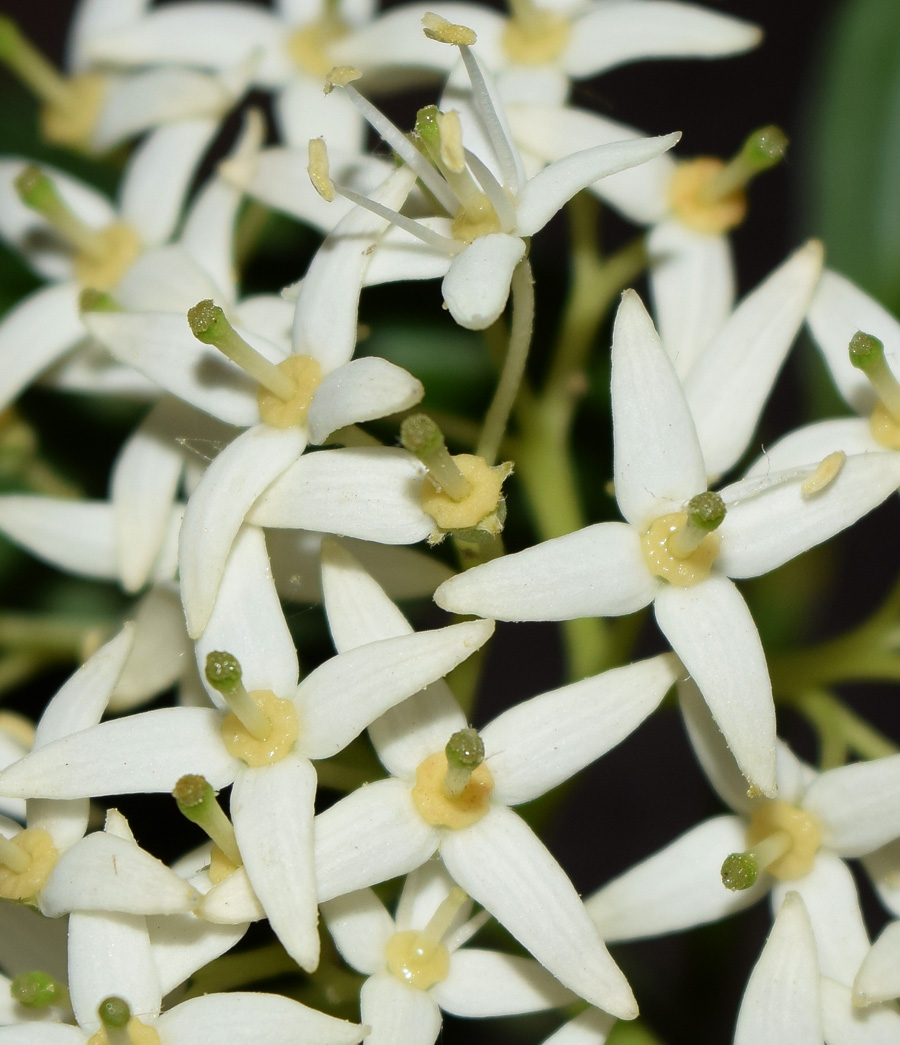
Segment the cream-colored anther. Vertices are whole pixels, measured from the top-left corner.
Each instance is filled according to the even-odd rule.
[[[431,826],[455,829],[461,829],[472,825],[482,818],[488,811],[494,783],[488,767],[483,763],[472,772],[468,783],[461,793],[453,797],[448,797],[443,786],[448,770],[448,762],[444,750],[427,757],[418,767],[416,773],[416,782],[412,789],[412,798],[419,813]]]
[[[793,880],[804,876],[811,870],[814,858],[821,844],[821,828],[813,816],[801,809],[781,800],[765,801],[753,811],[747,833],[747,843],[758,855],[760,867],[780,880]],[[762,850],[765,841],[774,836],[778,856],[774,859],[767,859]],[[782,835],[787,835],[787,844],[784,839]]]
[[[327,149],[324,138],[310,139],[308,150],[308,164],[307,168],[311,183],[319,195],[328,202],[333,202],[335,195],[334,184],[330,177],[330,167]]]
[[[362,73],[359,69],[349,66],[338,66],[330,69],[325,78],[324,93],[329,94],[336,87],[343,87],[356,80],[362,78]]]
[[[12,839],[1,839],[0,850],[0,897],[16,901],[32,900],[39,893],[57,862],[58,854],[52,838],[47,832],[39,829],[24,829]]]
[[[462,136],[462,127],[459,114],[456,110],[451,110],[445,113],[438,111],[436,117],[440,141],[440,158],[445,167],[453,173],[461,173],[465,168],[465,157]]]
[[[292,32],[288,38],[286,46],[289,57],[299,68],[315,77],[325,77],[335,67],[329,52],[332,46],[349,33],[347,24],[330,12],[315,21]]]
[[[233,711],[225,717],[221,728],[224,745],[230,754],[242,760],[249,766],[256,768],[281,761],[293,748],[299,736],[299,724],[296,709],[292,701],[275,696],[271,691],[260,690],[249,692],[249,697],[268,721],[269,726],[263,737],[253,735]]]
[[[678,165],[671,179],[669,187],[669,200],[671,208],[681,222],[699,232],[715,235],[719,235],[740,224],[744,219],[747,209],[747,199],[744,190],[738,189],[714,199],[707,198],[706,189],[726,167],[722,160],[712,157],[701,157]]]
[[[835,480],[842,469],[846,459],[846,454],[842,451],[834,451],[823,459],[812,473],[801,485],[801,492],[804,497],[812,497],[824,490]]]
[[[500,532],[499,518],[492,530],[491,518],[496,516],[502,497],[502,484],[512,470],[512,464],[508,462],[495,466],[489,466],[480,456],[461,454],[453,457],[453,461],[468,484],[468,490],[461,498],[454,499],[427,480],[423,485],[421,502],[423,510],[432,517],[440,530],[451,531],[486,528],[491,532]]]
[[[449,951],[441,941],[450,928],[458,912],[468,898],[462,889],[454,886],[422,931],[408,930],[395,933],[389,939],[385,948],[385,957],[389,971],[402,982],[415,989],[426,990],[445,979],[449,973],[450,965]]]
[[[134,1015],[125,1027],[115,1031],[102,1027],[88,1039],[86,1045],[162,1045],[162,1041],[156,1029],[145,1024]]]
[[[476,32],[465,26],[453,23],[432,12],[427,12],[422,19],[422,23],[425,36],[435,41],[455,46],[473,46],[477,40]]]
[[[278,370],[287,376],[293,384],[293,390],[289,398],[284,399],[263,386],[259,388],[257,400],[261,420],[268,425],[279,428],[287,428],[304,424],[315,393],[323,378],[321,367],[317,360],[305,355],[292,355],[278,365]]]
[[[677,538],[674,552],[671,544],[675,538],[687,528],[689,521],[687,513],[679,512],[666,515],[656,519],[641,537],[641,546],[645,561],[650,572],[679,587],[692,586],[707,578],[719,551],[719,537],[715,532],[706,534],[688,555],[678,555]]]

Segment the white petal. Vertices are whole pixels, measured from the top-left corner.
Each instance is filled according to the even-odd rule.
[[[803,901],[797,893],[789,892],[782,905],[760,957],[752,972],[741,1004],[733,1045],[757,1045],[762,1042],[778,1042],[787,1045],[824,1045],[819,994],[819,974],[815,941]]]
[[[0,323],[0,407],[5,408],[40,374],[87,334],[78,310],[79,288],[77,284],[68,282],[43,288],[26,297],[6,313]]]
[[[212,613],[217,592],[233,542],[251,506],[267,486],[301,455],[305,447],[305,432],[300,428],[278,429],[261,424],[247,430],[213,461],[190,498],[181,529],[179,568],[183,599],[189,634],[194,638],[204,630]]]
[[[388,941],[396,930],[393,920],[381,901],[371,889],[355,891],[322,904],[322,914],[336,947],[345,961],[358,971],[366,975],[371,975],[385,969],[385,948]]]
[[[426,823],[414,808],[408,783],[392,779],[377,782],[353,792],[315,818],[315,858],[319,902],[407,873],[425,862],[437,848],[440,839],[437,830]]]
[[[488,724],[481,732],[487,763],[495,782],[494,799],[509,805],[530,801],[566,780],[623,740],[655,709],[681,670],[675,658],[664,655],[609,671],[533,698],[513,707]]]
[[[859,856],[870,852],[900,836],[900,754],[836,768],[821,774],[810,786],[803,800],[803,808],[816,816],[823,828],[823,844],[844,857]]]
[[[0,498],[0,531],[32,554],[65,571],[99,580],[117,580],[118,574],[115,553],[113,513],[110,505],[105,502],[81,501],[26,495],[9,495]]]
[[[241,666],[243,684],[247,690],[270,690],[280,697],[292,697],[296,688],[299,672],[296,650],[274,586],[263,533],[255,527],[245,526],[239,532],[227,561],[213,611],[207,626],[195,645],[200,676],[204,676],[207,654],[216,651],[225,651],[237,658]],[[217,692],[208,686],[209,694],[217,704],[223,703]]]
[[[327,95],[323,91],[322,77],[308,74],[299,69],[275,98],[274,111],[279,137],[291,147],[305,149],[312,138],[326,137],[330,153],[332,146],[339,150],[362,152],[365,146],[366,125],[362,116],[342,90],[334,91]],[[302,180],[308,183],[308,175]]]
[[[144,245],[156,245],[166,241],[171,235],[179,218],[186,193],[204,152],[218,128],[218,119],[196,119],[183,121],[157,129],[140,145],[131,158],[124,174],[121,190],[121,212],[123,220],[137,231]]]
[[[732,253],[727,237],[695,232],[677,220],[670,220],[654,228],[648,237],[647,248],[651,261],[649,277],[655,317],[662,342],[682,382],[731,313],[735,289],[735,279]]]
[[[820,969],[822,974],[850,986],[869,948],[869,941],[863,921],[856,888],[851,871],[843,861],[825,849],[816,854],[812,870],[799,880],[775,882],[772,898],[774,906],[780,904],[786,892],[793,889],[797,890],[803,898],[815,935]]]
[[[302,723],[302,747],[311,759],[327,758],[338,752],[384,711],[445,675],[484,644],[493,633],[494,621],[477,620],[438,629],[385,639],[352,649],[327,661],[301,682],[297,695]]]
[[[186,634],[180,599],[176,592],[163,587],[153,587],[130,610],[135,630],[134,644],[110,699],[109,709],[119,712],[132,709],[152,696],[169,688],[187,669],[194,653]]]
[[[574,22],[572,35],[563,57],[567,73],[576,78],[587,77],[632,61],[650,58],[715,57],[741,53],[757,45],[761,38],[760,30],[748,22],[724,16],[694,5],[656,0],[647,0],[639,4],[606,4],[593,6]]]
[[[165,313],[143,313],[91,312],[84,315],[85,325],[119,360],[132,366],[161,387],[194,406],[230,424],[245,426],[256,423],[259,417],[255,385],[247,376],[218,351],[194,338],[185,316]]]
[[[95,832],[80,841],[61,855],[40,894],[40,909],[46,916],[55,917],[74,911],[100,911],[139,914],[170,914],[189,911],[199,898],[197,892],[185,881],[158,860],[131,842],[103,832]]]
[[[196,909],[198,916],[215,924],[231,926],[265,919],[266,915],[250,884],[246,869],[242,866],[207,892]]]
[[[600,523],[471,569],[445,582],[435,591],[435,602],[444,609],[458,613],[475,613],[501,620],[564,620],[587,616],[612,616],[631,613],[652,601],[659,587],[659,581],[650,574],[644,563],[638,533],[630,526],[619,523]]]
[[[557,979],[590,1002],[626,1020],[635,1017],[637,1008],[626,980],[609,955],[593,923],[564,871],[527,825],[510,809],[494,804],[478,823],[463,830],[448,832],[442,841],[441,854],[452,877],[467,893],[494,915],[529,952]]]
[[[124,914],[76,913],[69,916],[69,972],[68,983],[73,1009],[80,1027],[88,1034],[95,1033],[100,1026],[97,1010],[101,1001],[110,996],[124,997],[134,1013],[146,1014],[151,1022],[159,1010],[161,998],[158,981],[143,917]]]
[[[365,274],[364,286],[373,286],[390,282],[444,278],[454,258],[442,250],[415,237],[404,228],[392,225],[384,234],[373,252]],[[417,224],[449,237],[451,233],[451,221],[441,218],[418,219]]]
[[[641,131],[569,105],[527,104],[507,105],[507,114],[517,145],[524,151],[538,157],[542,164],[559,160],[579,150],[640,137]],[[619,175],[611,174],[590,186],[590,190],[630,220],[643,225],[661,221],[668,209],[668,184],[673,172],[673,160],[664,153]]]
[[[236,925],[217,925],[201,919],[193,914],[162,916],[148,916],[146,920],[154,957],[164,997],[185,982],[193,973],[227,952],[239,942],[248,928],[247,922]]]
[[[104,723],[48,744],[0,773],[0,790],[7,794],[25,797],[74,798],[116,794],[171,791],[178,779],[186,773],[202,773],[216,790],[231,782],[237,763],[225,750],[221,737],[221,715],[214,710],[199,708],[171,708],[152,711]]]
[[[894,375],[900,374],[900,323],[876,301],[844,277],[830,270],[825,270],[822,274],[809,311],[808,320],[813,336],[821,348],[833,379],[845,401],[858,413],[867,414],[871,412],[876,400],[875,392],[863,372],[852,365],[849,356],[849,341],[858,330],[873,335],[883,342],[887,361]]]
[[[563,987],[540,965],[525,958],[474,948],[464,948],[452,953],[449,976],[433,988],[433,995],[443,1010],[459,1016],[473,1018],[519,1014],[564,1006],[575,1000],[575,996]]]
[[[605,1045],[607,1037],[615,1022],[615,1018],[600,1010],[591,1008],[587,1010],[574,1019],[563,1025],[559,1030],[544,1041],[543,1045]]]
[[[364,983],[361,992],[361,1020],[372,1028],[366,1039],[367,1045],[396,1045],[402,1041],[405,1045],[432,1045],[437,1039],[442,1023],[440,1010],[429,992],[415,989],[402,983],[389,973],[371,977]]]
[[[661,935],[716,921],[749,906],[765,894],[771,884],[765,875],[747,891],[730,891],[722,884],[721,867],[728,855],[746,850],[746,823],[738,817],[721,816],[702,823],[622,874],[589,897],[584,903],[604,939],[614,941]]]
[[[770,445],[763,447],[761,455],[747,471],[744,478],[766,476],[777,471],[805,465],[816,465],[832,453],[839,450],[850,456],[870,452],[884,452],[884,447],[875,440],[868,419],[852,417],[812,423],[796,429]]]
[[[89,0],[78,5],[69,28],[69,36],[67,50],[67,63],[73,70],[82,71],[89,62],[89,57],[86,52],[93,40],[120,28],[124,28],[144,14],[148,6],[148,0]]]
[[[617,501],[624,517],[640,530],[644,530],[668,502],[679,505],[706,489],[706,472],[692,417],[674,367],[662,347],[651,320],[637,294],[626,290],[617,313],[613,335],[611,385],[614,439],[614,481]]]
[[[205,995],[182,1003],[160,1017],[156,1024],[162,1040],[168,1045],[197,1045],[205,1040],[214,1041],[219,1045],[295,1045],[299,1042],[314,1042],[318,1045],[354,1045],[365,1037],[365,1029],[322,1013],[280,995],[251,992],[233,992]]]
[[[316,774],[310,763],[295,751],[280,761],[261,768],[244,768],[236,777],[231,800],[231,810],[237,840],[248,876],[274,931],[289,954],[307,971],[315,970],[319,956],[319,940],[317,928],[316,885],[313,857],[313,826]]]
[[[556,161],[529,180],[519,194],[516,206],[516,230],[521,236],[529,237],[538,231],[580,190],[605,177],[642,164],[654,159],[674,146],[681,137],[680,132],[663,136],[622,141],[581,150]]]
[[[883,905],[896,917],[900,917],[900,839],[898,839],[863,857],[862,862]]]
[[[900,997],[900,922],[895,921],[889,923],[875,942],[864,960],[853,985],[853,1004],[863,1006]]]
[[[793,255],[742,301],[694,366],[685,382],[685,394],[695,421],[709,475],[718,476],[730,469],[742,455],[750,442],[761,412],[806,312],[822,267],[823,249],[821,242],[814,240]]]
[[[864,1009],[854,1006],[851,1001],[851,993],[849,988],[830,979],[823,978],[821,986],[823,1021],[827,1045],[894,1045],[900,1038],[900,1014],[895,1004],[874,1006]]]
[[[525,244],[519,237],[502,233],[495,233],[478,238],[453,259],[442,284],[443,298],[453,317],[461,326],[475,330],[487,329],[500,315],[506,306],[513,270],[525,255]]]
[[[468,726],[466,717],[446,683],[439,681],[387,711],[369,726],[369,736],[381,762],[392,774],[409,779],[419,764],[431,754],[443,748],[453,733]]]
[[[424,390],[422,383],[402,368],[378,357],[366,357],[351,360],[327,375],[317,390],[309,409],[308,421],[312,443],[323,444],[332,432],[347,425],[368,421],[411,408],[423,398]]]
[[[665,587],[655,601],[655,611],[658,624],[700,689],[741,770],[750,782],[764,794],[770,796],[775,792],[776,779],[775,712],[767,667],[758,632],[742,596],[727,578],[714,575],[699,584],[689,588]]]
[[[736,578],[755,576],[768,572],[846,528],[877,506],[900,486],[900,453],[864,453],[846,457],[836,477],[825,488],[807,496],[799,479],[778,483],[758,494],[753,494],[757,479],[744,480],[720,492],[729,508],[720,529],[721,545],[717,568]],[[748,487],[748,496],[742,497],[742,487]]]

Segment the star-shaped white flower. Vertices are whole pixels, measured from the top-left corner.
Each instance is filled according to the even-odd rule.
[[[493,622],[474,622],[393,639],[335,657],[318,668],[298,684],[298,659],[272,583],[261,530],[247,527],[235,543],[210,623],[198,644],[198,659],[204,665],[210,652],[223,650],[239,660],[247,691],[260,695],[256,707],[265,720],[260,730],[214,708],[182,707],[152,711],[100,724],[44,746],[5,771],[10,775],[0,779],[0,791],[27,797],[70,798],[110,794],[171,791],[182,776],[198,773],[217,789],[233,783],[231,810],[243,862],[255,891],[287,951],[305,968],[314,968],[318,959],[315,874],[311,857],[316,773],[311,761],[334,756],[384,710],[449,671],[487,640],[493,629]]]
[[[361,1021],[372,1028],[367,1040],[372,1045],[434,1045],[441,1028],[441,1010],[468,1018],[510,1015],[557,1007],[575,1001],[575,995],[562,987],[534,961],[494,951],[463,947],[484,923],[486,915],[471,917],[471,902],[447,875],[440,863],[432,860],[408,875],[393,919],[372,889],[360,890],[325,903],[321,911],[340,954],[352,966],[368,977],[361,990]]]
[[[657,622],[703,693],[743,773],[761,792],[772,794],[775,786],[775,717],[767,668],[756,628],[732,578],[757,577],[844,528],[883,500],[900,479],[900,456],[862,454],[847,458],[836,478],[823,489],[803,485],[814,469],[777,473],[736,483],[715,494],[707,494],[707,477],[734,462],[746,444],[740,441],[747,420],[756,418],[738,398],[740,392],[750,405],[763,403],[769,384],[757,388],[744,368],[722,380],[718,399],[712,378],[729,357],[731,345],[707,369],[697,397],[709,408],[695,415],[638,295],[625,292],[615,323],[612,352],[612,396],[615,493],[626,523],[600,523],[470,570],[443,584],[436,593],[436,602],[449,611],[510,620],[555,620],[627,614],[653,602]]]

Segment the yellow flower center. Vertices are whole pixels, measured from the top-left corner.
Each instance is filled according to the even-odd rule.
[[[426,990],[447,977],[450,966],[450,956],[448,950],[441,942],[431,939],[426,933],[418,931],[401,931],[391,936],[385,948],[385,955],[389,970],[397,979],[411,987],[420,990]]]
[[[291,33],[287,42],[287,51],[292,62],[305,72],[324,79],[334,66],[334,61],[329,55],[330,47],[349,33],[349,27],[338,17],[330,13]]]
[[[485,764],[481,764],[472,772],[468,782],[460,794],[449,798],[445,791],[444,783],[448,770],[448,762],[444,750],[433,754],[424,760],[416,769],[416,782],[412,790],[412,798],[419,813],[431,826],[460,829],[471,826],[487,813],[494,784],[490,771]]]
[[[249,692],[249,697],[269,721],[269,728],[264,737],[255,737],[232,711],[226,715],[221,726],[223,741],[229,753],[242,760],[250,767],[256,768],[275,763],[283,759],[293,748],[299,736],[299,725],[295,705],[289,700],[277,697],[269,690],[258,690]]]
[[[817,821],[808,813],[782,800],[770,800],[756,807],[747,830],[747,844],[752,849],[776,834],[787,851],[766,866],[767,872],[782,880],[793,880],[804,876],[811,870],[814,858],[821,844],[821,830]]]
[[[113,1039],[107,1032],[107,1028],[102,1027],[87,1040],[87,1045],[119,1045],[120,1041],[124,1045],[162,1045],[160,1037],[156,1030],[140,1021],[137,1017],[133,1016],[122,1030],[114,1032]]]
[[[467,202],[466,206],[460,208],[455,217],[451,227],[451,233],[454,239],[467,244],[471,243],[477,238],[502,231],[499,219],[495,210],[485,193],[478,193],[478,200]]]
[[[656,519],[641,537],[642,550],[646,564],[651,573],[678,587],[692,586],[707,578],[719,551],[719,538],[717,533],[713,532],[706,535],[692,552],[684,556],[676,554],[672,547],[672,542],[684,529],[688,522],[687,513],[679,512],[665,515]]]
[[[508,20],[501,36],[501,46],[511,62],[528,65],[539,65],[553,62],[563,53],[569,41],[571,26],[567,19],[555,12],[533,8],[525,17],[513,17]]]
[[[469,490],[461,499],[455,500],[427,480],[423,484],[421,501],[423,510],[434,519],[438,527],[443,530],[463,530],[476,528],[483,524],[496,513],[501,499],[502,484],[511,471],[511,465],[507,463],[497,466],[489,466],[482,457],[468,454],[461,454],[451,458],[469,485]]]
[[[87,149],[106,95],[106,86],[102,76],[92,73],[85,73],[66,79],[65,90],[57,99],[42,106],[39,116],[42,136],[48,143],[82,149]]]
[[[76,250],[73,263],[76,277],[83,287],[102,291],[114,288],[141,253],[141,243],[134,229],[122,222],[115,222],[91,234],[90,245]]]
[[[702,157],[678,165],[672,177],[669,188],[669,201],[674,214],[688,227],[703,233],[719,235],[739,225],[744,219],[747,208],[746,193],[740,189],[719,197],[706,195],[712,180],[725,169],[726,164],[717,158]]]
[[[277,428],[287,428],[304,424],[315,393],[323,378],[320,363],[311,357],[302,355],[292,355],[277,365],[277,370],[289,378],[295,386],[294,390],[287,399],[283,398],[264,386],[260,385],[257,396],[260,417],[263,422]]]
[[[35,898],[45,884],[58,859],[58,854],[52,838],[47,832],[37,829],[25,829],[10,840],[4,839],[3,851],[0,855],[4,862],[0,864],[0,897],[15,901],[26,901]]]

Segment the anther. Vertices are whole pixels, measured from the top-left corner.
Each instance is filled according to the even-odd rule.
[[[220,693],[232,711],[250,734],[259,741],[267,738],[271,729],[271,722],[254,701],[243,685],[240,665],[236,658],[228,652],[214,651],[208,654],[205,667],[205,676],[210,685]]]
[[[423,30],[426,37],[435,41],[459,47],[475,45],[477,39],[476,33],[471,29],[462,25],[452,23],[436,14],[429,12],[422,17]]]
[[[873,387],[881,402],[896,423],[900,424],[900,387],[886,360],[883,342],[873,335],[858,331],[853,336],[849,344],[849,354],[851,364],[862,371]]]
[[[429,477],[434,485],[454,501],[460,501],[469,493],[470,485],[460,471],[447,449],[442,432],[436,423],[427,415],[421,413],[411,415],[402,422],[400,429],[400,440],[405,449],[418,458],[427,469]]]
[[[326,144],[323,137],[309,140],[308,153],[308,173],[312,184],[320,196],[328,202],[332,202],[335,197],[335,187],[330,177],[330,167]]]
[[[172,793],[177,803],[179,810],[186,818],[200,827],[224,854],[233,865],[240,866],[242,861],[237,844],[233,826],[217,801],[215,792],[203,775],[189,774],[179,778]]]
[[[13,1001],[29,1009],[38,1010],[68,1005],[69,997],[66,987],[46,972],[36,970],[19,974],[10,981],[10,993]]]
[[[445,748],[447,763],[447,770],[443,785],[445,796],[452,798],[456,797],[464,791],[473,773],[484,761],[484,744],[477,731],[471,727],[455,732],[450,738]]]
[[[725,518],[726,507],[720,495],[710,490],[697,495],[689,501],[686,514],[686,521],[683,527],[672,534],[668,539],[668,549],[673,556],[680,559],[687,559],[696,550],[707,535],[717,529]]]
[[[326,95],[331,93],[335,87],[345,87],[352,82],[361,78],[362,74],[360,70],[354,67],[346,66],[333,67],[327,75],[325,80],[324,91]]]
[[[291,400],[296,392],[296,384],[279,367],[268,360],[242,338],[226,318],[223,310],[210,299],[206,299],[189,309],[187,315],[191,331],[197,339],[218,349],[256,381],[278,398],[286,402]]]
[[[731,160],[705,184],[698,195],[703,203],[713,204],[746,187],[753,178],[781,162],[785,155],[788,143],[787,137],[781,129],[772,124],[754,132],[748,137],[735,157]]]

